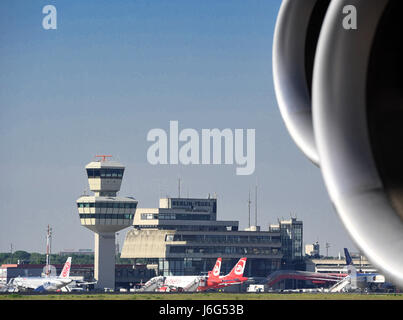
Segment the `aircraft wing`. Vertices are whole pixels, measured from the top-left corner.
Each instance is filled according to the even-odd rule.
[[[75,281],[76,285],[78,286],[87,285],[96,284],[97,282],[98,281],[88,282]]]

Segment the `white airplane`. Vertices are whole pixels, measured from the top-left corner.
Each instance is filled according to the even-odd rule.
[[[69,277],[71,266],[71,257],[68,258],[59,276],[37,277],[20,277],[14,278],[10,284],[19,290],[33,290],[37,292],[56,291],[66,286],[74,280]]]

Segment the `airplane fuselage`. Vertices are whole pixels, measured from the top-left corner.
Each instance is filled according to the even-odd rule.
[[[194,283],[202,281],[205,277],[203,276],[168,276],[165,278],[164,285],[167,286],[172,286],[178,288],[185,288],[192,285],[192,283]]]
[[[30,289],[35,290],[42,287],[44,291],[55,291],[63,287],[72,282],[72,279],[63,279],[56,277],[31,277],[27,278],[23,277],[19,277],[14,279],[13,284],[19,288],[17,289]]]

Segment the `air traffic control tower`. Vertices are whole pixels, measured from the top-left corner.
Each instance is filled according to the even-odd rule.
[[[117,193],[120,189],[125,167],[120,163],[106,159],[112,156],[95,156],[102,158],[97,161],[91,162],[85,167],[87,173],[90,190],[95,193],[93,196],[83,195],[76,201],[81,224],[95,233],[94,277],[97,281],[96,288],[115,288],[115,233],[132,225],[135,212],[137,205],[137,201],[131,197],[117,197]]]

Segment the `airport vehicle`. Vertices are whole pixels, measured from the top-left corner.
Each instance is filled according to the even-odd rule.
[[[18,290],[33,290],[37,292],[56,291],[60,290],[65,287],[73,281],[69,276],[70,272],[71,264],[71,257],[68,258],[59,276],[31,277],[17,277],[11,280],[9,286],[10,286]]]
[[[247,291],[247,292],[251,292],[260,293],[265,291],[265,285],[261,284],[252,284],[248,286]]]

